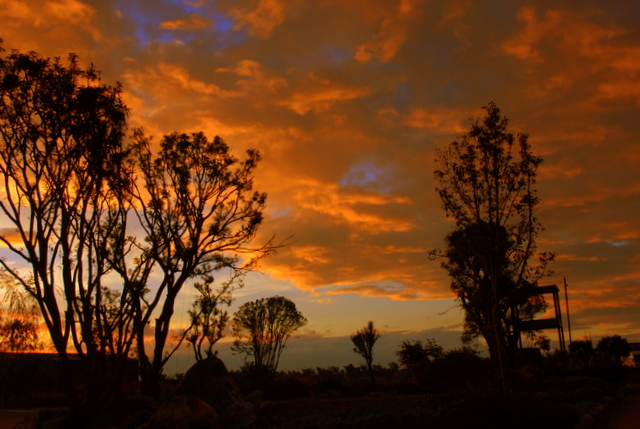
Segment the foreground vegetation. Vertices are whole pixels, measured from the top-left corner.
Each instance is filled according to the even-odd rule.
[[[229,373],[245,396],[257,409],[256,428],[362,428],[413,427],[446,428],[471,427],[523,427],[571,428],[576,425],[582,416],[617,395],[627,375],[638,374],[638,369],[611,363],[600,355],[593,355],[587,366],[581,355],[558,352],[542,355],[534,353],[520,359],[520,367],[512,372],[514,391],[510,396],[503,394],[495,367],[471,348],[445,351],[439,358],[427,360],[423,367],[392,363],[385,367],[374,365],[375,383],[371,382],[369,369],[366,365],[307,369],[296,371],[258,372],[250,366]],[[123,403],[110,405],[104,413],[95,417],[90,427],[108,427],[135,428],[147,421],[163,401],[173,398],[182,376],[164,379],[162,402],[138,394],[137,382],[126,386],[128,397]],[[54,378],[43,379],[43,374],[18,368],[15,362],[10,374],[6,372],[7,365],[3,365],[3,379],[12,381],[11,386],[20,386],[21,391],[3,392],[3,406],[44,408],[70,405],[64,395],[57,393]],[[62,414],[56,416],[44,414],[46,428],[71,427]]]
[[[576,425],[582,416],[617,395],[626,375],[638,372],[635,368],[598,364],[586,368],[565,353],[556,352],[527,363],[512,373],[516,390],[510,395],[503,394],[496,373],[489,360],[463,349],[448,352],[441,360],[434,361],[430,369],[419,373],[393,364],[386,367],[375,366],[376,384],[371,384],[367,366],[329,367],[279,373],[271,379],[263,381],[262,389],[255,391],[246,370],[233,373],[244,390],[260,407],[260,419],[257,426],[265,428],[347,428],[427,427],[438,428],[480,427],[570,428]]]

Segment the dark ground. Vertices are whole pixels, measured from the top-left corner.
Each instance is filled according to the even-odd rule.
[[[608,420],[606,427],[608,429],[635,429],[640,428],[640,373],[630,374],[627,380],[627,394],[623,396],[618,407],[612,411],[612,413]]]

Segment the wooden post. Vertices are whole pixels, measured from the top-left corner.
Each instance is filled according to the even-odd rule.
[[[564,277],[564,283],[565,297],[566,307],[567,321],[569,337],[569,344],[570,346],[572,342],[572,338],[570,322],[569,303],[568,297],[567,286],[566,277]]]

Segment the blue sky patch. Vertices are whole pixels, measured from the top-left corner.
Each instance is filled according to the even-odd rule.
[[[372,188],[378,191],[384,192],[388,192],[390,191],[389,187],[385,185],[389,172],[386,170],[377,166],[371,162],[364,163],[351,166],[347,174],[339,182],[341,186],[353,186],[370,189]]]
[[[160,0],[156,3],[117,1],[116,6],[126,19],[130,20],[134,26],[134,34],[138,42],[138,47],[143,48],[152,42],[163,43],[177,41],[187,44],[204,36],[211,35],[217,41],[211,50],[219,51],[233,44],[241,43],[245,35],[233,31],[234,19],[224,14],[217,12],[211,7],[199,8],[183,3],[182,0]],[[198,14],[211,21],[212,25],[205,28],[189,30],[161,28],[161,24],[165,22],[188,18],[191,14]]]

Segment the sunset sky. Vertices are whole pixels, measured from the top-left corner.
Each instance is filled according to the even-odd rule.
[[[373,360],[386,366],[402,341],[435,338],[446,347],[458,347],[462,316],[438,261],[429,261],[428,250],[440,248],[454,224],[445,217],[433,178],[435,152],[469,129],[469,119],[483,115],[482,107],[493,100],[510,120],[510,131],[529,133],[532,150],[544,158],[537,186],[542,202],[537,214],[546,230],[538,241],[540,250],[558,252],[555,274],[544,283],[561,285],[565,276],[569,286],[572,338],[618,334],[632,341],[640,341],[640,8],[638,0],[557,0],[551,1],[483,0],[0,0],[1,36],[4,48],[64,57],[75,51],[83,64],[94,63],[106,83],[122,82],[131,127],[142,127],[158,141],[164,133],[203,131],[211,138],[219,134],[239,155],[253,146],[264,156],[256,174],[256,188],[269,194],[266,220],[260,236],[293,237],[294,244],[262,262],[261,273],[248,276],[245,288],[237,292],[231,312],[246,301],[277,294],[293,299],[309,321],[283,354],[282,369],[365,363],[352,349],[348,336],[372,319],[383,334]],[[176,326],[184,322],[193,291],[188,289],[177,305]],[[232,368],[242,360],[228,353],[228,338],[220,353]],[[185,359],[169,363],[168,371],[184,371]]]

